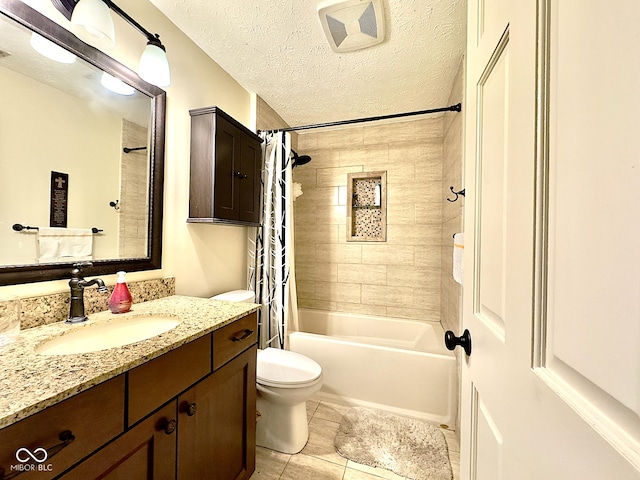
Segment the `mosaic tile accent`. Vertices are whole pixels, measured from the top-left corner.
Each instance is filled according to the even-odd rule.
[[[350,210],[348,216],[349,228],[347,241],[386,241],[386,193],[386,172],[371,172],[369,173],[352,173],[348,175],[348,179],[351,199]]]

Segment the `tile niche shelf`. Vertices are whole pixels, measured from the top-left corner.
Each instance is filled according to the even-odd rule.
[[[358,242],[386,242],[386,171],[354,173],[348,174],[347,191],[347,241]]]

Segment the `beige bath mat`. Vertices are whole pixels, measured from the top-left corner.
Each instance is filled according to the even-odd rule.
[[[400,416],[377,410],[356,407],[351,409],[344,415],[335,440],[335,447],[340,455],[355,462],[374,467],[380,467],[411,479],[420,480],[452,480],[452,469],[449,461],[447,444],[443,434],[439,428],[424,421]]]

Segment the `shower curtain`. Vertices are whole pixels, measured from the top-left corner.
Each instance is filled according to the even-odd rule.
[[[272,347],[283,349],[287,347],[287,333],[289,329],[297,330],[297,305],[294,268],[293,237],[293,207],[290,134],[285,132],[269,133],[261,133],[264,163],[262,174],[263,200],[262,205],[262,225],[250,233],[248,259],[248,277],[249,289],[256,292],[256,302],[261,304],[258,314],[258,348]]]

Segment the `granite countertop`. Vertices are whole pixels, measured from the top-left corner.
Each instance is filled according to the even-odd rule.
[[[73,325],[61,322],[23,330],[14,342],[0,348],[0,428],[3,428],[89,388],[105,381],[228,324],[258,309],[256,304],[230,302],[183,296],[172,296],[133,305],[129,313],[115,315],[108,311],[91,314],[88,321]],[[136,343],[89,353],[62,355],[45,355],[36,353],[35,348],[44,341],[79,328],[89,328],[93,325],[124,317],[147,316],[151,314],[174,316],[181,320],[180,325],[165,333]]]

